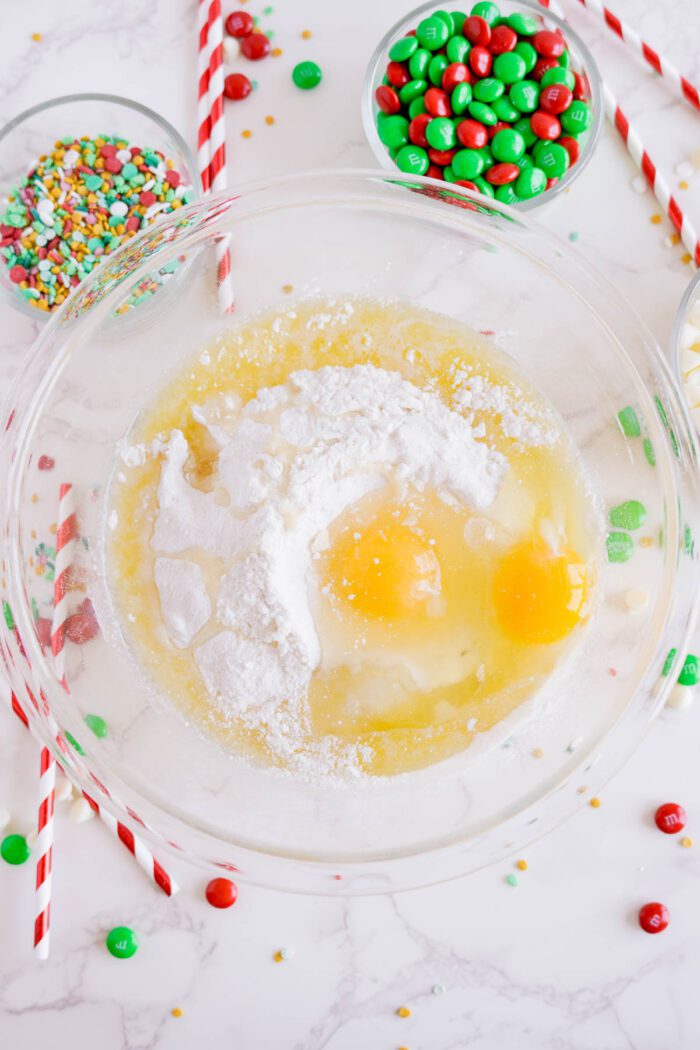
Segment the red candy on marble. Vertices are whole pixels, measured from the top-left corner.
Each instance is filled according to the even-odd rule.
[[[268,55],[271,49],[271,45],[269,39],[262,33],[255,32],[243,38],[240,45],[242,54],[250,60],[255,61],[261,60]]]
[[[639,924],[644,931],[650,934],[656,934],[663,931],[668,927],[670,920],[670,914],[666,906],[659,902],[650,902],[641,907],[639,914]]]
[[[225,909],[230,907],[236,902],[238,893],[236,884],[230,880],[225,878],[220,877],[212,880],[208,883],[205,891],[207,900],[210,905],[219,909]]]
[[[252,91],[252,85],[248,77],[240,73],[234,73],[226,76],[224,83],[224,93],[227,98],[231,100],[241,100],[247,97]]]
[[[228,34],[237,38],[243,38],[249,36],[252,32],[254,28],[254,24],[253,17],[247,12],[239,10],[235,11],[228,15],[225,21],[225,27]]]
[[[655,817],[655,822],[658,828],[666,834],[677,834],[685,827],[687,819],[686,813],[683,807],[676,803],[667,803],[662,805],[656,810]]]

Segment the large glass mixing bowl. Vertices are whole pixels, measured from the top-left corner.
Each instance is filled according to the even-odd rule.
[[[642,739],[674,679],[670,649],[680,658],[693,623],[699,578],[694,539],[698,522],[698,477],[693,432],[685,408],[652,336],[608,282],[520,214],[436,182],[378,173],[321,173],[249,185],[242,193],[193,204],[144,232],[104,262],[50,321],[29,353],[4,412],[0,468],[6,480],[2,509],[4,626],[3,649],[8,676],[35,729],[79,784],[153,844],[170,845],[201,864],[235,866],[240,878],[291,890],[336,893],[380,892],[438,881],[484,866],[555,826],[602,786]],[[139,412],[184,362],[236,322],[304,295],[398,297],[490,332],[562,414],[602,508],[637,499],[648,509],[644,527],[609,542],[614,558],[601,567],[600,607],[580,641],[578,655],[557,680],[556,695],[513,725],[512,732],[419,773],[338,786],[289,778],[245,764],[155,694],[132,660],[111,609],[103,555],[108,489],[120,442]],[[72,484],[79,532],[75,599],[90,599],[101,628],[96,638],[67,641],[66,688],[61,687],[48,643],[60,487]],[[119,314],[119,308],[148,273],[182,257],[191,262],[175,296],[155,296],[148,310]],[[229,235],[236,314],[219,313],[215,281],[215,246]],[[110,732],[98,739],[83,721],[90,714],[104,717]]]

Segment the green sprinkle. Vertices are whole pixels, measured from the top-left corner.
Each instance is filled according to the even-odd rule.
[[[17,834],[12,834],[5,837],[0,844],[0,854],[5,862],[12,865],[20,865],[26,862],[30,855],[31,851],[24,836]]]
[[[641,436],[641,427],[636,412],[631,406],[627,406],[618,413],[618,421],[625,436],[630,437],[636,437]]]
[[[102,176],[98,175],[89,175],[85,177],[85,184],[87,189],[91,191],[95,191],[100,189],[103,181]]]
[[[303,90],[309,90],[315,88],[321,83],[322,77],[322,72],[320,67],[317,63],[310,61],[304,61],[297,64],[292,71],[292,80],[297,87]]]
[[[134,176],[138,175],[138,168],[132,162],[128,162],[124,164],[121,173],[122,177],[126,180],[131,180]]]
[[[579,232],[575,230],[574,230],[569,233],[568,238],[571,242],[574,242],[578,241],[579,237]]]
[[[138,949],[139,945],[138,937],[134,931],[128,927],[124,926],[112,928],[107,935],[105,943],[108,950],[114,957],[122,959],[130,958],[135,954]]]
[[[108,726],[106,721],[100,716],[92,714],[88,714],[84,719],[85,723],[95,736],[101,739],[105,738],[108,733]]]
[[[268,16],[273,14],[274,13],[274,9],[273,7],[268,5],[263,10],[263,15]]]
[[[84,755],[85,753],[82,747],[70,732],[66,731],[65,736],[68,741],[71,745],[80,755]]]
[[[686,554],[691,555],[693,554],[694,547],[694,543],[690,526],[686,525],[684,531],[684,549]]]
[[[632,531],[636,530],[645,522],[647,515],[645,506],[640,502],[636,500],[628,500],[610,509],[609,516],[609,520],[614,527]]]
[[[514,887],[518,887],[518,879],[516,875],[510,873],[505,877],[505,881],[509,886]]]
[[[689,653],[686,658],[682,669],[678,679],[679,684],[685,686],[695,686],[700,680],[700,670],[698,664],[698,656]]]
[[[674,664],[677,654],[677,648],[671,648],[668,653],[665,660],[662,671],[662,676],[668,676]]]
[[[3,601],[3,613],[6,626],[8,630],[14,630],[15,624],[13,616],[11,609],[9,605],[6,601]]]
[[[652,467],[656,465],[656,459],[654,449],[651,441],[649,438],[645,438],[643,442],[643,448],[644,454],[648,463]]]
[[[612,563],[623,563],[629,561],[634,551],[634,541],[627,533],[618,531],[609,532],[606,538],[606,545],[608,561]]]

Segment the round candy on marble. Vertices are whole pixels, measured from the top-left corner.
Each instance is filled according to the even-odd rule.
[[[650,902],[642,906],[639,912],[639,924],[644,931],[650,934],[656,934],[663,931],[668,927],[670,920],[670,914],[666,906],[659,902]]]
[[[219,877],[210,881],[207,885],[205,893],[208,903],[213,907],[220,909],[226,909],[232,906],[236,902],[238,893],[236,884],[227,878]]]
[[[685,827],[687,819],[686,813],[683,807],[676,803],[666,803],[658,807],[655,813],[655,822],[660,831],[666,834],[677,834]]]
[[[135,954],[139,947],[139,943],[137,935],[131,928],[124,926],[118,926],[108,932],[105,943],[108,950],[114,957],[122,959],[130,958]]]
[[[5,837],[0,844],[0,855],[5,862],[11,865],[20,865],[26,862],[32,852],[24,836],[17,834],[12,834]]]

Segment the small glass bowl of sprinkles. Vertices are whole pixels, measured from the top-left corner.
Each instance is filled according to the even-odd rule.
[[[698,270],[685,292],[675,318],[671,344],[676,373],[695,427],[700,432],[700,270]]]
[[[417,8],[390,29],[377,46],[367,69],[362,100],[363,124],[371,147],[381,167],[447,181],[524,210],[548,203],[567,189],[588,163],[600,135],[604,117],[601,80],[590,51],[576,33],[535,0],[481,0],[466,11],[430,2]]]
[[[11,120],[0,132],[0,288],[6,300],[33,319],[47,318],[67,299],[71,291],[119,246],[163,215],[171,213],[201,196],[194,156],[176,129],[152,110],[134,101],[106,94],[77,94],[59,97],[30,108]],[[147,302],[179,269],[171,265],[167,272],[152,272],[120,309],[120,313]]]

